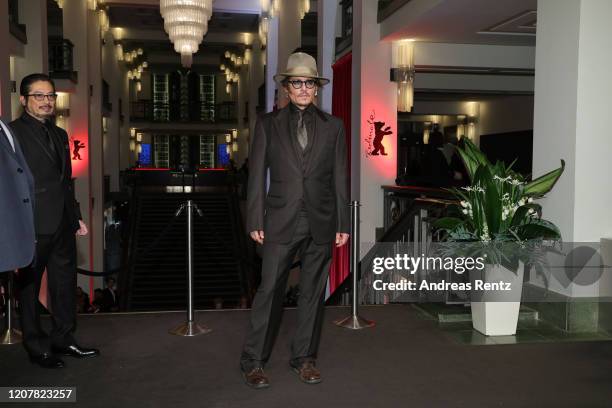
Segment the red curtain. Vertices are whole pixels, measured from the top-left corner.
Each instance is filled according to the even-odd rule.
[[[332,105],[332,114],[343,120],[345,129],[346,141],[348,148],[348,163],[349,179],[350,181],[351,154],[350,148],[351,144],[351,100],[352,94],[351,90],[352,86],[352,54],[350,53],[341,58],[332,66],[333,72]],[[330,296],[337,289],[348,276],[350,269],[349,265],[350,259],[350,239],[348,243],[340,248],[334,247],[332,262],[330,267],[329,282]]]

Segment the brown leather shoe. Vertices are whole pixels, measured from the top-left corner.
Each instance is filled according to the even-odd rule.
[[[315,366],[313,361],[305,361],[298,367],[292,366],[293,371],[297,373],[300,380],[305,383],[310,384],[317,384],[322,381],[320,372]]]
[[[247,372],[243,371],[242,373],[246,384],[252,388],[259,389],[266,388],[270,386],[269,380],[267,376],[261,367],[257,367]]]

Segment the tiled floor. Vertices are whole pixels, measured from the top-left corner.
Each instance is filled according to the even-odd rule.
[[[447,306],[439,304],[420,304],[415,306],[422,318],[429,320],[438,320],[438,316],[444,316],[438,326],[442,332],[459,344],[474,345],[490,345],[532,343],[570,342],[612,340],[612,335],[606,332],[584,333],[569,333],[543,321],[530,318],[532,312],[528,309],[522,308],[516,336],[486,336],[474,330],[471,321],[466,321],[469,316],[470,310],[461,306]]]

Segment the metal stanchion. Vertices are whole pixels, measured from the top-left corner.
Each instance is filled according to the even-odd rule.
[[[22,333],[18,330],[12,327],[12,315],[14,308],[14,293],[13,289],[14,283],[14,271],[9,272],[9,276],[7,288],[7,295],[8,303],[7,301],[6,320],[6,326],[4,331],[0,337],[0,344],[4,345],[17,344],[22,342]]]
[[[359,245],[360,241],[359,234],[359,209],[360,205],[359,201],[351,201],[351,208],[352,224],[351,231],[351,254],[350,254],[352,278],[352,304],[351,315],[342,319],[334,321],[335,324],[341,327],[356,330],[375,326],[375,322],[363,318],[358,315],[358,301],[359,297],[358,290],[359,260]]]
[[[179,326],[169,331],[170,334],[182,336],[193,336],[210,333],[212,330],[205,326],[201,326],[194,322],[194,314],[193,305],[194,301],[193,292],[194,281],[193,274],[193,211],[196,210],[199,216],[203,216],[200,210],[192,200],[188,200],[187,202],[181,205],[176,214],[177,217],[186,207],[187,211],[187,235],[188,275],[188,298],[187,321]]]

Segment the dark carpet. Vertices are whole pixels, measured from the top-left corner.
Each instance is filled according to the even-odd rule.
[[[184,338],[170,335],[166,332],[183,321],[184,313],[128,314],[79,316],[77,336],[82,345],[100,347],[102,357],[83,361],[65,358],[67,365],[63,370],[45,370],[29,363],[22,345],[0,347],[0,386],[77,386],[77,404],[26,404],[26,406],[141,407],[264,407],[268,408],[331,407],[539,407],[574,407],[581,408],[612,407],[612,342],[604,341],[475,346],[459,344],[437,327],[437,322],[420,318],[418,312],[407,305],[361,307],[360,314],[377,322],[375,329],[352,331],[337,327],[330,322],[348,314],[348,308],[327,307],[318,364],[324,379],[320,385],[302,384],[288,366],[289,346],[295,325],[296,310],[286,309],[273,355],[266,368],[272,383],[269,389],[253,390],[244,385],[238,369],[238,362],[248,314],[245,310],[210,311],[197,313],[197,320],[213,329],[213,333],[192,338]]]

